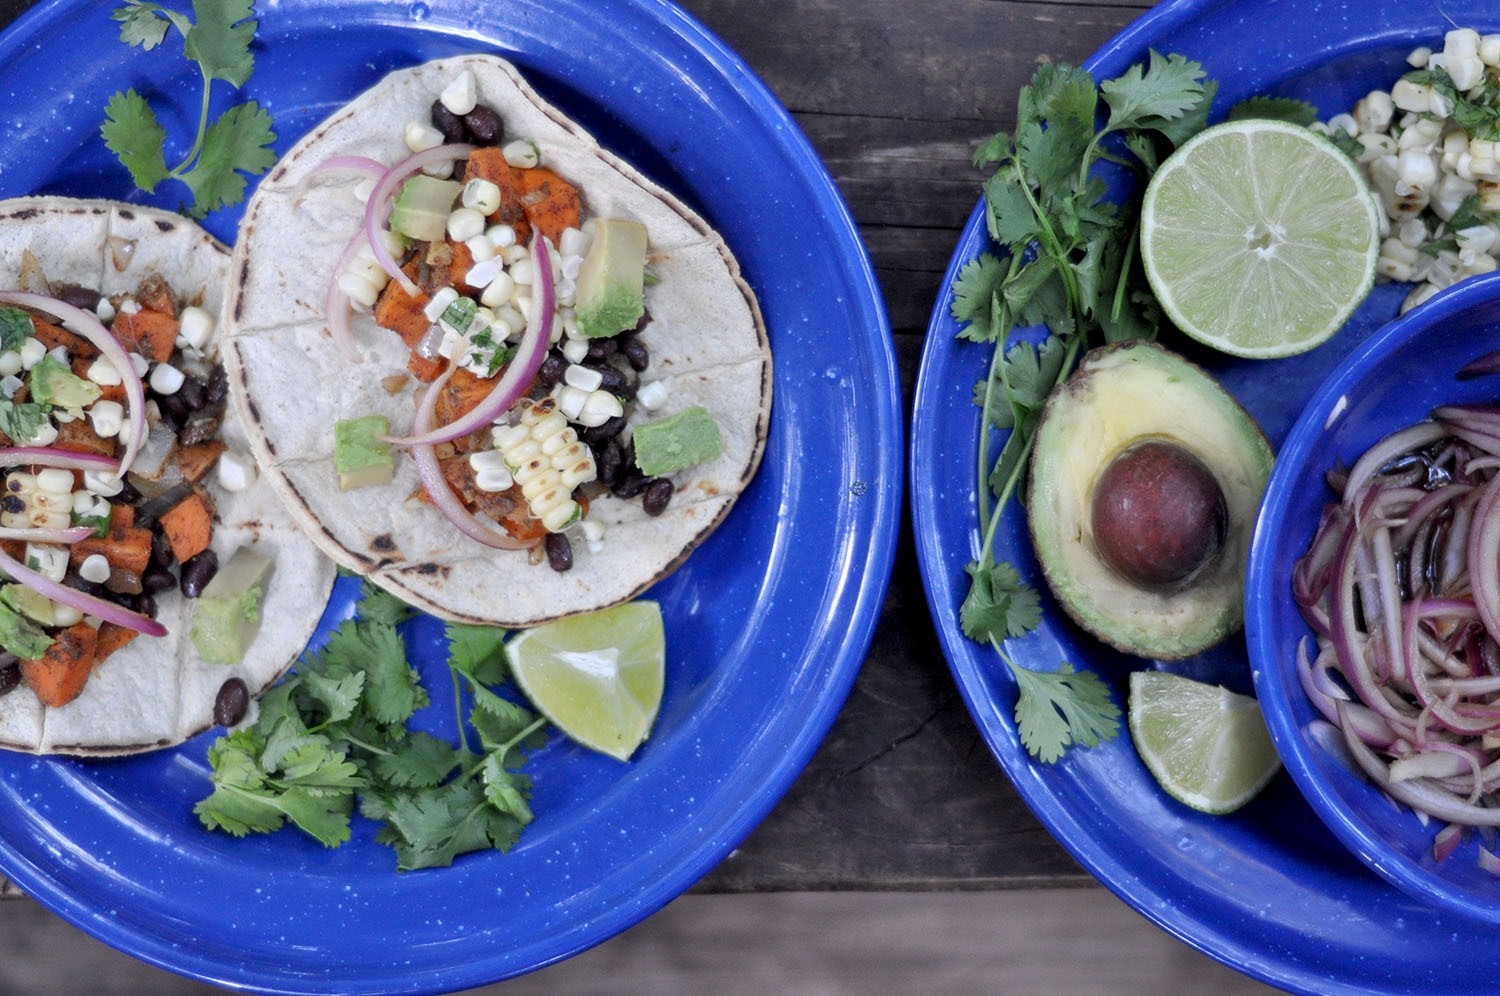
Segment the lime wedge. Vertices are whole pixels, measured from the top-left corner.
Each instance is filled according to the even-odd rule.
[[[513,677],[534,706],[567,736],[583,746],[626,761],[648,736],[659,710],[664,686],[665,654],[664,630],[659,605],[652,601],[635,601],[584,615],[559,620],[519,632],[506,643]]]
[[[1168,318],[1188,336],[1231,355],[1253,358],[1283,357],[1308,350],[1332,337],[1364,299],[1373,285],[1380,244],[1378,212],[1374,197],[1354,162],[1328,139],[1302,127],[1268,120],[1242,120],[1214,126],[1199,133],[1168,157],[1148,183],[1142,206],[1140,247],[1146,275]]]
[[[1256,699],[1164,671],[1135,671],[1129,678],[1128,723],[1138,754],[1166,793],[1193,808],[1210,814],[1224,814],[1239,808],[1257,794],[1281,767]]]

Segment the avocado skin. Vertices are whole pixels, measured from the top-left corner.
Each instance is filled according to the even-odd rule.
[[[1038,424],[1027,490],[1028,523],[1034,551],[1049,586],[1059,604],[1078,625],[1108,645],[1134,656],[1166,661],[1187,658],[1224,640],[1242,626],[1245,571],[1254,523],[1275,456],[1254,418],[1206,371],[1157,343],[1126,342],[1090,350],[1074,373],[1051,394]],[[1130,445],[1148,438],[1164,438],[1192,452],[1212,471],[1224,495],[1227,515],[1225,538],[1216,557],[1183,586],[1165,590],[1131,583],[1107,567],[1095,546],[1090,522],[1093,488],[1114,457]]]

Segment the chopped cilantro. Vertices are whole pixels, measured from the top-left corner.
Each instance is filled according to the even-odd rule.
[[[30,315],[22,309],[4,306],[0,311],[0,351],[10,351],[19,350],[24,341],[32,335],[34,328]]]
[[[8,399],[0,398],[0,432],[16,443],[24,444],[34,439],[41,428],[49,422],[51,406],[32,402],[15,402]]]

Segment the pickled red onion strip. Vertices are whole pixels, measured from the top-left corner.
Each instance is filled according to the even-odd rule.
[[[79,470],[116,470],[119,463],[114,458],[98,454],[72,451],[51,447],[12,446],[0,448],[0,466],[40,466]]]
[[[415,153],[390,168],[377,182],[365,206],[365,234],[375,258],[391,278],[396,281],[409,296],[416,297],[420,292],[416,285],[395,262],[386,248],[384,234],[391,203],[400,185],[410,176],[423,168],[443,162],[464,158],[474,151],[474,146],[463,143],[450,143]]]
[[[148,616],[128,610],[117,604],[53,581],[27,567],[0,549],[0,570],[16,581],[59,603],[72,607],[82,612],[150,636],[163,636],[168,632],[164,626]]]

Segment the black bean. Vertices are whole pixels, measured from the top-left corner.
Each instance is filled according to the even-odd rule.
[[[245,716],[248,709],[250,698],[248,687],[240,677],[231,677],[222,684],[216,696],[213,713],[214,722],[220,726],[231,727],[239,723]]]
[[[217,572],[219,566],[217,556],[212,549],[205,549],[187,560],[181,567],[181,580],[180,585],[183,595],[188,598],[197,598]]]
[[[632,467],[622,471],[611,489],[613,494],[623,499],[629,499],[641,494],[652,480]]]
[[[617,395],[630,393],[630,384],[624,373],[613,365],[606,364],[595,368],[601,375],[600,389]]]
[[[439,100],[434,100],[430,110],[430,119],[433,125],[443,136],[447,143],[456,143],[465,141],[466,136],[463,119],[451,111]]]
[[[463,117],[463,126],[470,140],[478,145],[498,145],[504,134],[503,123],[497,112],[483,105],[479,105]]]
[[[205,392],[205,401],[209,404],[220,404],[227,398],[227,374],[222,365],[216,363],[207,381]]]
[[[170,395],[154,395],[163,423],[167,424],[174,432],[183,424],[189,412],[187,406],[179,395],[174,393]]]
[[[537,382],[549,388],[554,386],[562,381],[568,366],[568,361],[556,352],[547,354],[538,371]]]
[[[21,672],[18,660],[13,657],[9,661],[0,666],[0,697],[16,689],[21,681]]]
[[[152,531],[151,563],[161,567],[171,567],[176,561],[171,549],[170,543],[163,531],[158,528]]]
[[[580,437],[585,443],[591,446],[600,445],[618,436],[625,426],[626,420],[620,416],[614,416],[598,426],[586,427],[581,430]]]
[[[65,579],[69,587],[75,588],[88,594],[103,598],[108,598],[108,592],[103,584],[87,580],[70,571]]]
[[[557,533],[548,533],[544,541],[545,549],[549,565],[554,571],[563,572],[570,570],[573,565],[573,559],[570,541],[565,534]]]
[[[649,515],[654,517],[660,515],[666,510],[674,492],[674,486],[668,478],[655,478],[645,488],[641,497],[643,510]]]
[[[605,441],[595,452],[596,475],[599,481],[606,487],[612,487],[617,479],[624,462],[622,453],[617,441],[612,438]]]
[[[24,499],[17,495],[12,494],[8,494],[0,499],[0,511],[15,514],[24,513],[27,507]]]
[[[618,352],[619,344],[614,338],[603,338],[590,341],[585,360],[596,364],[609,359]]]
[[[54,297],[82,310],[95,313],[101,300],[101,296],[98,291],[74,284],[66,284],[62,285],[52,284],[51,290]]]
[[[154,596],[143,591],[138,594],[124,596],[121,603],[136,612],[152,618],[156,617],[158,609]]]
[[[179,441],[182,445],[191,446],[210,441],[218,436],[222,418],[208,407],[189,414],[182,424],[178,434]]]
[[[205,406],[207,399],[207,387],[206,382],[196,377],[187,376],[176,394],[188,411],[197,411]]]
[[[121,483],[121,490],[112,497],[112,501],[119,504],[138,505],[143,497],[127,476]]]
[[[624,340],[621,349],[631,368],[637,372],[644,372],[649,365],[650,356],[648,347],[637,338],[632,336]]]
[[[177,585],[177,581],[171,571],[162,566],[153,565],[148,567],[141,575],[141,585],[143,591],[153,595],[172,588]]]

